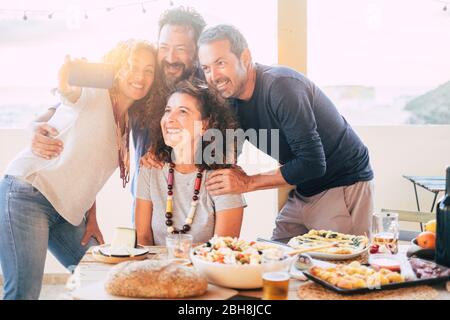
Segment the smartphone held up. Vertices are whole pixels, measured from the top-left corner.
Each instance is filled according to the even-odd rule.
[[[68,71],[68,84],[72,86],[83,87],[87,87],[108,89],[112,88],[114,79],[114,69],[113,65],[109,64],[101,63],[91,63],[83,61],[73,61],[69,62]]]

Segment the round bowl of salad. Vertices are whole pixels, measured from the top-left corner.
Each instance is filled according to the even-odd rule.
[[[191,260],[195,268],[203,275],[207,278],[210,283],[226,287],[238,289],[253,289],[262,287],[262,255],[268,251],[279,252],[283,252],[279,259],[294,259],[286,254],[289,249],[274,244],[264,243],[253,241],[248,241],[241,239],[229,237],[219,237],[215,236],[206,243],[192,249],[190,254]]]

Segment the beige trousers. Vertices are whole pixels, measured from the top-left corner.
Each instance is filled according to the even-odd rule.
[[[291,238],[306,233],[309,229],[324,230],[330,230],[343,233],[370,236],[374,203],[373,205],[374,186],[373,181],[367,181],[365,182],[358,182],[350,186],[338,187],[326,190],[316,195],[309,197],[305,197],[299,194],[295,189],[290,192],[287,202],[278,215],[276,221],[276,226],[273,232],[272,239],[277,240]]]

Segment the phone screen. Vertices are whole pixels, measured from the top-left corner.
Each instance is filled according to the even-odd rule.
[[[76,62],[71,62],[69,66],[69,80],[68,78],[69,85],[81,87],[85,87],[100,88],[108,89],[112,88],[114,79],[114,68],[112,64],[98,63]]]

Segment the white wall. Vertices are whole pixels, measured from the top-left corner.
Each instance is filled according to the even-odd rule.
[[[375,174],[376,200],[374,209],[392,208],[417,211],[412,183],[401,176],[404,175],[445,176],[445,167],[450,164],[450,125],[439,125],[433,126],[358,126],[353,128],[369,148],[371,161]],[[420,187],[418,189],[421,211],[429,211],[432,203],[433,194]]]
[[[450,164],[450,126],[366,126],[354,128],[369,148],[372,164],[375,172],[376,200],[376,211],[382,208],[393,208],[409,210],[415,210],[415,201],[412,184],[403,178],[401,174],[418,175],[443,175],[445,165]],[[115,226],[131,226],[131,199],[129,188],[122,190],[117,171],[110,179],[98,197],[98,219],[106,241],[110,241]],[[242,234],[244,238],[270,237],[274,224],[277,207],[277,190],[267,190],[251,193],[246,196],[248,207],[245,212]],[[14,156],[28,141],[27,135],[23,130],[0,129],[0,174]],[[252,173],[267,169],[273,166],[274,162],[257,152],[254,147],[248,145],[240,162],[248,172]],[[64,270],[50,254],[46,264],[46,272],[51,273],[65,272]],[[418,190],[423,210],[428,209],[431,205],[432,198],[429,192]]]

